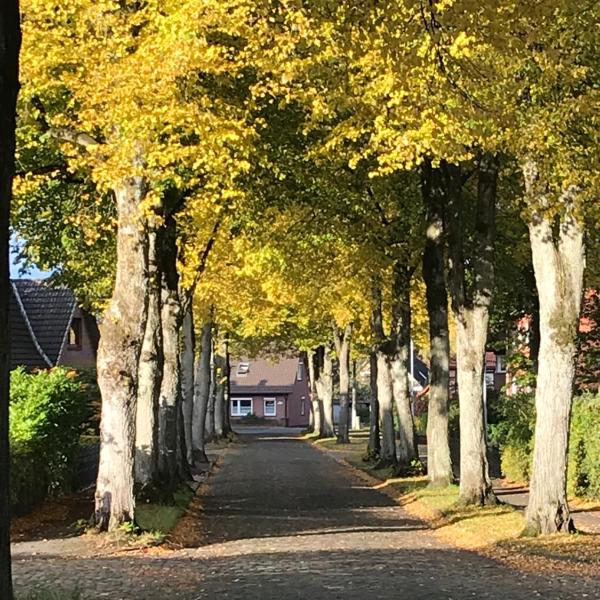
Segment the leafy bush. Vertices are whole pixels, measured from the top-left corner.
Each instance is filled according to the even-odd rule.
[[[585,394],[574,399],[573,405],[569,449],[568,482],[569,493],[578,496],[600,499],[600,395]],[[499,445],[501,452],[502,471],[509,479],[528,482],[530,477],[533,448],[533,437],[535,425],[534,393],[520,393],[509,396],[503,395],[498,407],[501,418],[500,422],[491,427],[491,440]]]
[[[531,473],[531,463],[533,444],[533,434],[535,426],[535,403],[533,393],[522,392],[510,395],[501,394],[495,408],[498,422],[490,426],[490,440],[499,446],[501,453],[501,465],[502,471],[507,478],[514,481],[528,481]]]
[[[71,472],[76,455],[82,426],[88,416],[87,389],[75,371],[59,367],[51,370],[28,373],[21,368],[11,372],[10,427],[9,431],[12,459],[11,473],[12,503],[20,513],[26,511],[36,502],[44,498],[48,492],[69,487]]]
[[[571,432],[569,456],[569,492],[579,496],[583,496],[600,500],[600,396],[588,393],[575,399],[572,415]]]

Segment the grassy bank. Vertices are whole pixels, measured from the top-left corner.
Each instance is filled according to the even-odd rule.
[[[527,565],[537,569],[546,568],[572,570],[597,574],[600,570],[600,535],[587,534],[544,536],[537,538],[521,538],[525,520],[521,512],[507,504],[483,508],[465,507],[458,504],[458,486],[453,485],[445,488],[429,488],[425,477],[398,478],[388,469],[380,470],[374,469],[372,464],[364,461],[367,439],[363,431],[351,436],[351,444],[339,445],[334,438],[321,439],[307,438],[317,447],[350,466],[358,477],[375,488],[392,497],[410,514],[426,521],[436,534],[449,543],[461,548],[476,550],[497,559],[501,559],[521,568]]]

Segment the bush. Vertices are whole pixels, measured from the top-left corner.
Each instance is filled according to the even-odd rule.
[[[89,413],[87,398],[87,389],[75,371],[59,368],[29,374],[21,368],[11,372],[10,424],[9,435],[11,447],[11,501],[17,512],[25,512],[36,502],[44,498],[48,492],[69,489],[72,470],[77,453],[81,429]]]
[[[569,450],[568,473],[568,488],[570,494],[593,499],[600,499],[600,396],[587,393],[575,398],[573,403]],[[528,482],[530,477],[533,447],[533,438],[535,423],[534,393],[520,393],[510,396],[504,396],[497,407],[502,420],[491,428],[492,440],[500,446],[502,470],[505,476],[512,480]]]
[[[576,398],[573,406],[569,455],[569,492],[578,496],[600,499],[600,395],[588,393]]]
[[[533,393],[522,392],[511,395],[501,394],[495,408],[496,416],[498,422],[490,426],[490,440],[499,446],[501,454],[501,470],[509,480],[527,482],[530,478],[533,441],[533,434],[535,426],[535,402]]]

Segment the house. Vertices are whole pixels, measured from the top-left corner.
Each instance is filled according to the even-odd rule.
[[[231,362],[231,381],[230,412],[232,423],[239,422],[250,415],[268,424],[289,427],[305,427],[309,425],[310,411],[310,394],[307,374],[303,361],[299,358],[281,357],[273,361],[264,358],[250,359],[244,358]]]
[[[77,368],[88,368],[95,367],[99,333],[94,317],[80,308],[72,291],[65,287],[49,285],[45,280],[11,280],[11,291],[9,309],[9,324],[11,335],[11,368],[22,367],[29,369],[43,369],[61,365]]]

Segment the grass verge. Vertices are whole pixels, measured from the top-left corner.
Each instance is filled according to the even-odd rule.
[[[543,536],[535,538],[520,538],[525,525],[522,512],[507,504],[484,508],[460,506],[457,502],[459,490],[457,485],[444,488],[430,488],[425,477],[394,477],[390,469],[376,470],[371,463],[363,461],[366,451],[366,440],[364,434],[352,435],[350,444],[339,445],[335,438],[316,439],[307,438],[317,447],[353,468],[355,474],[373,487],[394,498],[410,514],[427,522],[444,541],[458,547],[477,551],[490,557],[510,563],[517,568],[548,569],[558,569],[600,576],[600,535],[590,534]]]

